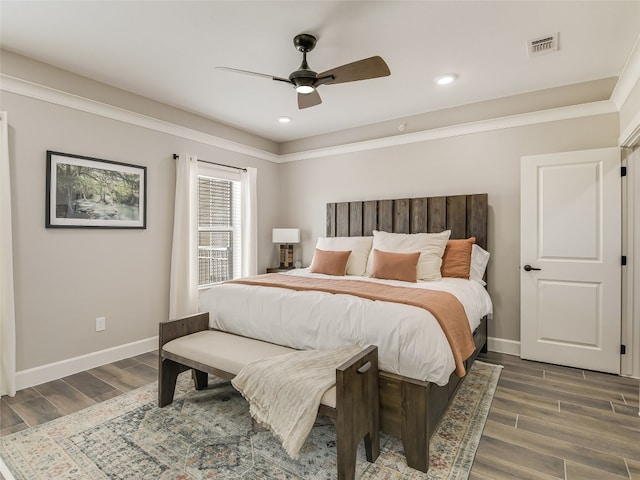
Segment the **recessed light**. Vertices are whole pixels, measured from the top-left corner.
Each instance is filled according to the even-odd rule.
[[[447,75],[442,75],[435,78],[434,81],[439,85],[446,85],[451,83],[458,77],[454,74],[445,74]]]
[[[287,123],[291,122],[291,118],[287,116],[280,116],[278,120],[281,123]]]

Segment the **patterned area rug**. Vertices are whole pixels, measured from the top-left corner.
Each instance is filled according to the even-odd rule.
[[[59,419],[0,439],[0,456],[17,480],[90,479],[157,480],[236,479],[287,479],[328,480],[336,478],[335,430],[329,420],[317,422],[305,444],[297,461],[291,460],[269,431],[254,431],[246,402],[229,383],[220,381],[204,391],[194,391],[189,375],[181,374],[174,403],[162,409],[156,407],[157,384],[152,384]],[[468,477],[501,371],[499,366],[475,362],[431,441],[429,474],[424,474],[408,467],[404,459],[401,441],[384,434],[381,439],[381,455],[374,464],[367,463],[361,441],[358,457],[356,478],[363,480],[420,479],[464,479]]]

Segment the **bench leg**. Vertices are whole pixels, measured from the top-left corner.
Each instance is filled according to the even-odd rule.
[[[338,480],[353,480],[355,476],[357,449],[360,440],[364,438],[367,461],[374,462],[380,453],[379,436],[379,403],[378,380],[378,360],[376,347],[369,347],[336,369],[336,420]]]
[[[177,378],[178,376],[184,369],[182,365],[169,359],[161,359],[159,364],[158,387],[158,404],[161,408],[172,403],[174,396]]]
[[[196,390],[203,390],[207,388],[208,384],[208,376],[207,372],[199,371],[201,370],[192,369],[192,376],[194,384]]]
[[[379,429],[374,431],[373,426],[369,431],[364,437],[364,441],[366,456],[367,460],[372,463],[378,458],[380,452],[380,448]]]
[[[353,433],[345,431],[341,432],[337,431],[337,466],[338,480],[355,480],[356,458],[357,452],[358,440],[353,439]]]

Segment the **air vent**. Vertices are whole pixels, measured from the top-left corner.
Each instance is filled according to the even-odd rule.
[[[533,57],[549,53],[558,50],[558,33],[546,36],[532,40],[528,41],[527,44],[528,53],[529,57]]]

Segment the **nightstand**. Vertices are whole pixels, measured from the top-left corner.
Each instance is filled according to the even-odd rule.
[[[294,269],[293,267],[289,268],[272,267],[268,267],[266,270],[266,273],[280,273],[287,272]]]

